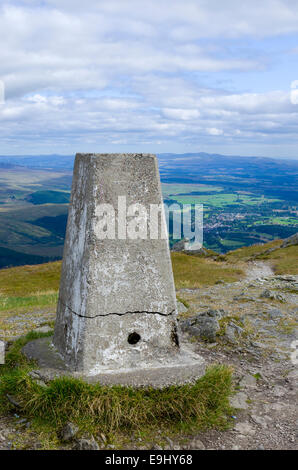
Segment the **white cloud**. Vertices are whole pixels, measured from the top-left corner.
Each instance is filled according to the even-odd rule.
[[[194,109],[188,109],[168,108],[164,108],[163,110],[162,108],[163,115],[171,119],[183,120],[192,120],[197,118],[200,116],[200,112],[198,110]]]
[[[264,92],[231,91],[206,84],[220,73],[243,74],[248,71],[256,73],[271,68],[271,55],[264,61],[265,52],[254,53],[238,46],[239,40],[246,41],[298,32],[298,2],[287,0],[253,0],[249,2],[209,0],[149,0],[142,2],[135,0],[86,0],[4,1],[0,9],[0,78],[5,82],[6,102],[0,108],[0,133],[2,148],[9,149],[17,143],[24,149],[38,140],[48,146],[72,146],[102,143],[117,145],[141,145],[150,142],[160,145],[176,142],[187,145],[222,141],[231,138],[244,142],[251,138],[263,141],[297,141],[297,106],[290,102],[290,89]]]

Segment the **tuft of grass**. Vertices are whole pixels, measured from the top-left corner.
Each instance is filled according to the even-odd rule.
[[[187,309],[190,307],[190,304],[184,299],[178,295],[176,296],[177,300],[177,301],[181,302]]]
[[[77,424],[82,432],[91,432],[96,434],[99,430],[111,438],[116,435],[123,436],[134,432],[155,433],[160,429],[176,433],[214,428],[224,429],[229,426],[229,416],[231,412],[229,398],[232,392],[232,370],[228,366],[214,365],[208,368],[205,375],[192,384],[168,387],[163,389],[126,387],[122,386],[105,386],[98,384],[90,384],[78,379],[67,377],[58,378],[50,382],[46,387],[38,385],[27,373],[36,365],[27,361],[21,353],[21,349],[27,341],[40,336],[35,333],[31,333],[15,342],[7,355],[5,367],[1,368],[0,395],[0,411],[9,411],[13,406],[6,398],[7,394],[13,397],[21,405],[17,412],[31,420],[35,427],[42,429],[46,428],[51,432],[56,432],[69,420]]]

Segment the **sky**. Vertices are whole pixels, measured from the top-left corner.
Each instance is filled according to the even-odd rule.
[[[298,0],[251,0],[243,3],[237,0],[12,0],[0,0],[0,155],[38,154],[73,154],[77,152],[138,152],[169,153],[204,152],[237,155],[298,158]]]

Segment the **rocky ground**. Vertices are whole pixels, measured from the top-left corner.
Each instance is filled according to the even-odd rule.
[[[197,436],[201,443],[201,448],[212,449],[296,449],[297,423],[296,400],[298,361],[296,353],[298,345],[297,326],[298,302],[298,276],[274,276],[269,266],[259,262],[255,262],[248,266],[247,280],[230,284],[219,284],[210,288],[194,290],[183,289],[178,294],[190,304],[188,311],[181,314],[195,320],[181,319],[180,323],[185,332],[183,337],[193,342],[194,348],[210,363],[225,363],[233,366],[237,392],[231,401],[238,410],[233,417],[235,424],[232,430],[224,432],[211,431]],[[196,316],[209,318],[209,322],[195,323]],[[203,344],[199,337],[207,333],[209,343]]]
[[[183,445],[168,438],[168,448],[183,449],[296,449],[297,416],[296,411],[296,393],[298,356],[297,351],[298,276],[275,276],[268,265],[257,261],[248,265],[247,279],[230,284],[220,283],[212,287],[197,289],[182,289],[177,293],[187,306],[179,304],[181,336],[182,342],[187,342],[204,357],[207,363],[225,363],[233,366],[237,393],[232,397],[231,403],[237,410],[233,416],[234,428],[224,432],[210,431],[189,437]],[[18,448],[18,442],[22,441],[22,448],[39,448],[40,444],[35,439],[34,432],[30,433],[30,423],[16,415],[0,418],[0,449]],[[54,314],[37,312],[30,315],[30,320],[36,328],[54,318]],[[23,334],[28,327],[11,316],[9,321],[14,323],[14,334]],[[130,448],[151,448],[160,449],[158,442],[149,443],[133,442]],[[26,434],[26,443],[21,437]]]

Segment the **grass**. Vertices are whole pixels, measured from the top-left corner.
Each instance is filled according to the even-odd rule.
[[[0,270],[0,313],[12,311],[16,312],[21,312],[25,309],[29,312],[39,308],[52,308],[56,305],[60,279],[61,261],[37,265],[14,267]],[[213,285],[219,280],[223,280],[227,282],[232,282],[238,280],[242,274],[241,270],[203,257],[186,255],[179,253],[172,253],[172,261],[176,288],[186,287],[195,288],[204,285]]]
[[[280,248],[282,240],[273,240],[275,241],[260,245],[254,245],[247,247],[245,247],[229,252],[225,255],[225,259],[230,263],[234,263],[242,261],[246,262],[254,259],[266,262],[269,262],[273,269],[275,274],[298,274],[298,265],[297,261],[298,257],[298,246],[296,245],[283,248]],[[267,253],[271,248],[274,251]]]
[[[195,192],[218,192],[223,190],[221,189],[223,188],[210,185],[202,184],[186,184],[166,183],[162,183],[162,190],[163,196],[168,196],[178,194],[185,194]]]
[[[53,432],[53,440],[57,439],[57,432],[69,420],[78,425],[82,433],[91,432],[96,436],[99,432],[104,433],[110,442],[114,440],[121,442],[130,433],[139,433],[150,436],[156,436],[159,430],[172,434],[191,432],[213,428],[225,429],[229,426],[231,410],[229,403],[229,398],[232,392],[232,369],[223,365],[215,365],[208,368],[205,375],[192,384],[173,386],[162,389],[145,388],[135,389],[131,387],[92,385],[77,379],[66,377],[53,380],[46,387],[38,385],[27,373],[36,365],[28,361],[21,353],[21,349],[29,340],[48,335],[32,333],[14,342],[6,357],[6,364],[0,368],[0,411],[4,413],[13,410],[14,406],[7,398],[7,394],[11,396],[19,403],[18,414],[30,420],[37,431],[42,433],[46,427],[49,436]]]
[[[269,202],[271,203],[279,201],[279,199],[270,199],[259,197],[254,196],[242,195],[231,193],[226,193],[222,192],[218,194],[217,193],[208,195],[176,195],[174,194],[168,197],[182,204],[201,204],[212,207],[220,208],[231,205],[237,205],[242,204],[251,206],[255,205],[262,204]]]
[[[298,274],[298,245],[294,246],[291,246],[279,249],[272,252],[259,257],[259,259],[268,260],[269,259],[275,273],[280,275],[287,274],[294,274],[292,275]]]
[[[217,281],[222,280],[226,282],[233,282],[239,280],[243,274],[242,270],[225,264],[221,262],[217,262],[212,260],[184,254],[182,253],[172,253],[172,262],[176,289],[185,288],[198,288],[204,285],[209,286],[214,285]]]
[[[25,297],[35,295],[37,295],[42,292],[43,293],[58,291],[60,279],[61,261],[47,263],[36,265],[24,266],[5,269],[0,270],[0,295],[11,297]]]
[[[2,312],[9,311],[20,312],[24,310],[28,311],[33,309],[46,307],[53,307],[56,305],[58,298],[58,291],[50,291],[45,293],[39,292],[34,295],[28,296],[14,296],[8,297],[0,296],[0,311]]]
[[[275,240],[265,244],[257,244],[240,248],[236,250],[231,251],[225,254],[226,259],[231,262],[244,261],[249,261],[253,257],[261,255],[269,249],[279,247],[282,241],[283,240]]]

